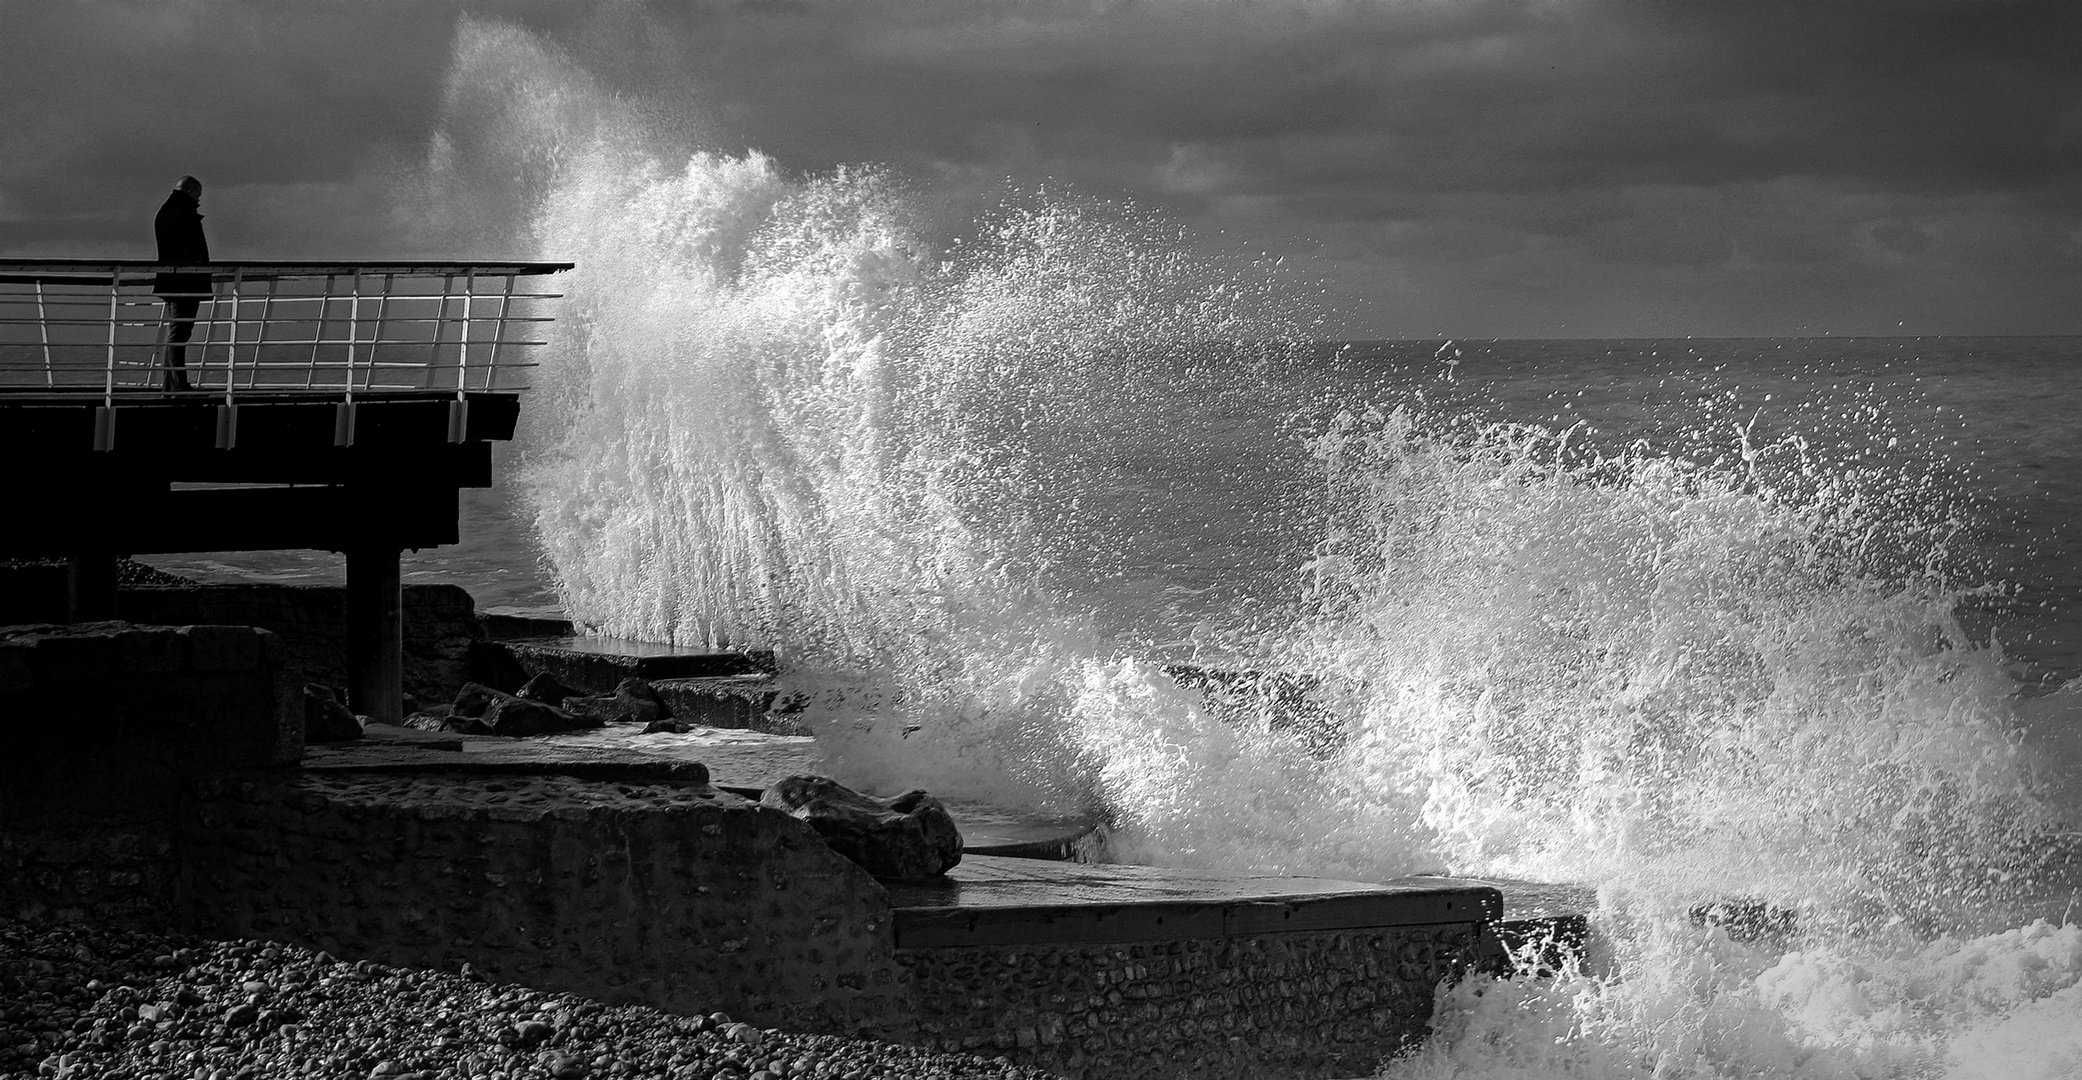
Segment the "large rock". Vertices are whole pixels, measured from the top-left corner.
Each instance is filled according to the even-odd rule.
[[[857,792],[821,776],[791,776],[765,789],[761,803],[780,808],[810,825],[832,849],[881,879],[909,881],[935,879],[960,862],[964,841],[950,814],[939,801],[924,791],[913,790],[886,801]]]
[[[588,717],[577,716],[556,707],[510,695],[503,695],[493,701],[476,722],[485,734],[504,736],[522,736],[547,734],[599,727],[601,722]]]
[[[460,688],[452,703],[453,716],[472,718],[481,717],[494,701],[502,697],[515,696],[479,683],[469,682]]]
[[[600,727],[602,722],[592,717],[577,715],[549,704],[502,692],[480,684],[470,683],[463,687],[438,724],[440,729],[468,734],[507,736],[539,735]],[[433,719],[434,709],[419,713],[413,720]],[[415,722],[409,725],[434,729],[434,724]]]
[[[642,723],[647,725],[672,718],[672,713],[654,688],[646,681],[636,676],[621,679],[611,694],[583,697],[571,697],[562,702],[564,709],[578,715],[592,717],[604,723]]]
[[[333,742],[360,739],[364,734],[363,726],[355,714],[339,701],[331,689],[321,684],[306,683],[303,692],[305,719],[305,743]]]
[[[562,707],[569,698],[583,696],[584,692],[565,684],[552,673],[545,671],[532,676],[517,692],[517,696],[525,699]]]
[[[450,722],[453,715],[453,706],[449,704],[439,704],[421,708],[407,715],[401,723],[404,727],[434,732],[445,732],[457,730]]]

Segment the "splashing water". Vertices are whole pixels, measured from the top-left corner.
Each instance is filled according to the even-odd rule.
[[[581,265],[544,376],[548,413],[563,423],[526,479],[568,611],[606,634],[701,645],[757,643],[780,649],[807,721],[857,781],[878,785],[913,779],[941,789],[1076,810],[1092,798],[1060,724],[1083,662],[1102,651],[1087,618],[1060,607],[1036,582],[1049,558],[1029,503],[1046,503],[1051,479],[1010,448],[1038,425],[1071,426],[1093,401],[1149,391],[1153,361],[1170,362],[1186,343],[1235,353],[1274,348],[1233,283],[1173,250],[1137,243],[1135,223],[1091,216],[1074,203],[1035,197],[1009,204],[967,241],[933,254],[892,180],[870,170],[795,178],[761,156],[692,155],[679,170],[598,146],[568,169],[540,225],[541,244]]]
[[[1282,626],[1202,629],[1207,654],[1314,677],[1307,722],[1239,722],[1176,682],[1051,583],[1089,509],[1065,481],[1133,424],[1157,424],[1180,367],[1205,366],[1272,399],[1306,321],[1261,271],[1201,259],[1158,218],[1040,194],[1019,196],[950,240],[906,184],[869,167],[803,177],[756,153],[662,152],[621,125],[579,72],[517,31],[466,23],[454,75],[457,124],[481,109],[473,84],[554,83],[549,112],[491,126],[522,133],[544,189],[530,237],[543,256],[578,262],[529,412],[526,494],[569,612],[614,636],[775,646],[837,771],[870,790],[909,784],[1037,808],[1104,812],[1125,855],[1138,860],[1376,879],[1429,870],[1604,883],[1597,962],[1553,980],[1470,980],[1442,991],[1437,1035],[1393,1076],[2058,1076],[2082,1061],[2082,934],[2025,915],[2071,877],[2068,811],[2045,793],[2069,775],[2018,742],[2022,709],[2000,647],[1961,628],[1951,567],[1957,519],[1927,475],[1821,461],[1782,441],[1705,464],[1646,445],[1594,454],[1559,432],[1397,408],[1338,411],[1304,449],[1321,485],[1287,498],[1325,514],[1324,533]],[[1768,899],[1802,913],[1797,941],[1742,945],[1685,918],[1691,903],[1730,895]]]

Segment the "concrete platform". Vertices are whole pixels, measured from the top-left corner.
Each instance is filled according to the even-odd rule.
[[[1381,884],[1298,877],[1160,867],[1077,863],[970,855],[939,884],[887,884],[894,913],[896,938],[899,949],[1048,942],[1104,943],[1227,938],[1270,934],[1490,922],[1502,917],[1505,902],[1494,886],[1445,878],[1412,878]]]
[[[695,762],[706,767],[709,782],[721,789],[757,800],[765,788],[790,775],[823,773],[828,769],[813,739],[725,728],[701,729],[685,734],[644,734],[636,725],[613,725],[592,731],[518,739],[428,732],[374,723],[363,740],[307,746],[302,763],[306,771],[351,772],[565,775],[638,781],[684,777]],[[1095,849],[1097,822],[1039,817],[976,802],[945,800],[964,836],[965,851],[973,855],[1002,855],[1041,859],[1068,859]]]

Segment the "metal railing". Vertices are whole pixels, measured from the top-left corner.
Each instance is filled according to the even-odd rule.
[[[338,397],[350,425],[356,396],[447,395],[463,403],[468,392],[522,390],[529,347],[542,344],[540,330],[552,319],[544,302],[560,298],[529,281],[570,268],[566,263],[252,262],[182,265],[130,260],[50,260],[0,259],[0,398],[100,396],[105,410],[144,400],[218,398],[227,411],[243,398]],[[186,342],[179,339],[187,302],[195,306]]]

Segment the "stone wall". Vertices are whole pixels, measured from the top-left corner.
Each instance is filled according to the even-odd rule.
[[[257,626],[276,633],[283,642],[287,662],[303,681],[320,683],[339,689],[345,688],[345,591],[340,587],[241,584],[125,588],[118,593],[118,612],[123,618],[141,622],[200,623]],[[453,585],[406,585],[403,590],[404,680],[406,692],[427,703],[451,700],[462,684],[474,678],[472,645],[487,638],[468,592]]]
[[[243,776],[206,784],[184,821],[183,921],[205,934],[285,940],[388,963],[455,968],[466,961],[498,978],[686,1013],[721,1010],[751,1022],[816,1032],[901,1031],[910,1015],[895,962],[886,895],[879,885],[790,816],[698,783],[602,783],[563,776],[414,775],[308,772],[297,776]]]
[[[1476,923],[1461,923],[1109,944],[1041,944],[902,949],[897,955],[916,996],[919,1041],[932,1048],[996,1054],[1068,1077],[1276,1078],[1369,1075],[1388,1057],[1425,1035],[1436,985],[1473,965],[1480,943]]]
[[[270,633],[241,626],[139,626],[115,623],[0,628],[0,818],[0,912],[146,923],[162,916],[172,903],[178,863],[174,839],[179,803],[196,778],[227,770],[291,765],[302,752],[302,708],[284,671],[281,641]]]

